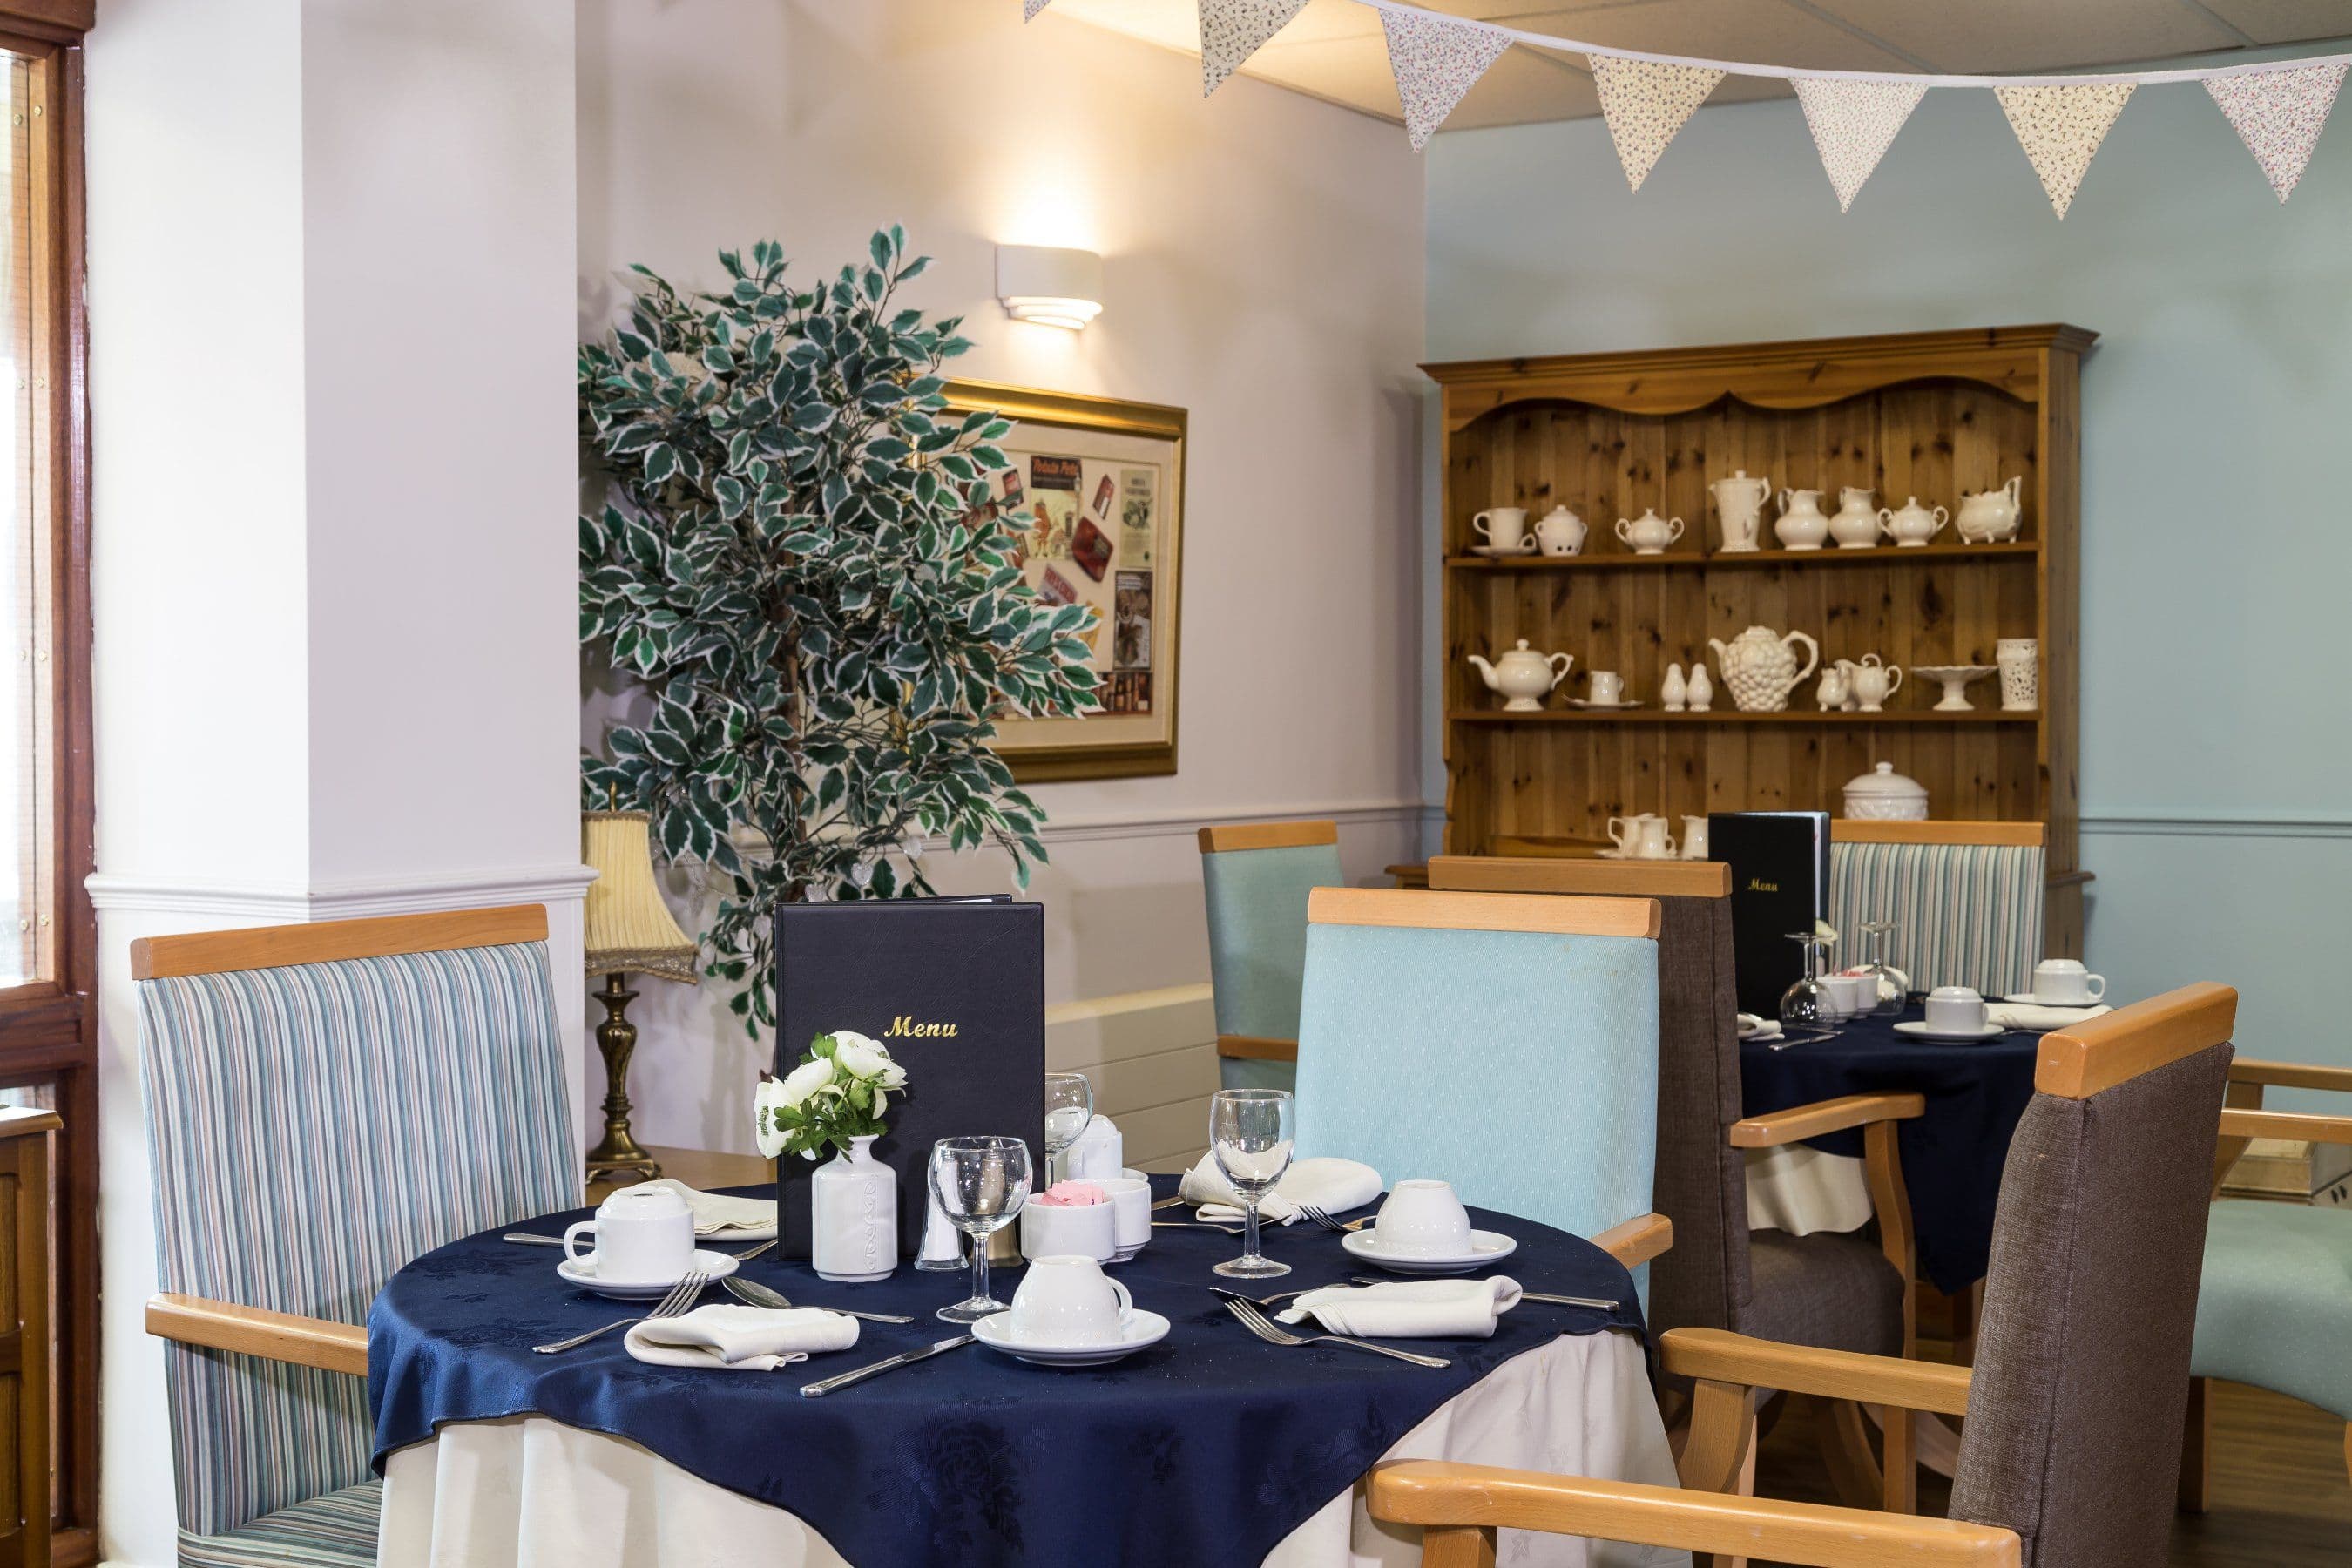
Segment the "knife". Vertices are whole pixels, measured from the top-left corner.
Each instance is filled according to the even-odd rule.
[[[500,1237],[505,1242],[560,1247],[564,1246],[563,1238],[557,1237],[550,1237],[517,1232],[505,1234]]]
[[[929,1346],[890,1357],[830,1378],[803,1385],[799,1391],[803,1396],[817,1397],[876,1374],[918,1362],[971,1342],[973,1336],[967,1333],[934,1342]]]
[[[1612,1300],[1570,1295],[1545,1293],[1522,1289],[1522,1299],[1533,1301],[1578,1306],[1595,1310],[1616,1311],[1621,1310],[1621,1303]],[[1350,1282],[1360,1286],[1370,1286],[1398,1282],[1367,1277],[1351,1277]]]

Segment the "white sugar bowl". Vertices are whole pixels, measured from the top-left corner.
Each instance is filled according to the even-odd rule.
[[[1926,787],[1908,776],[1895,773],[1892,763],[1879,762],[1871,772],[1849,780],[1843,787],[1843,813],[1848,819],[1884,820],[1926,820],[1929,817],[1928,796]]]

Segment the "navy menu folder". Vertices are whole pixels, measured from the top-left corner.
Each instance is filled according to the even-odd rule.
[[[1802,974],[1803,949],[1790,935],[1811,931],[1826,915],[1830,869],[1830,817],[1819,812],[1735,812],[1709,814],[1708,826],[1710,858],[1730,864],[1736,984],[1739,1009],[1769,1019],[1778,1016],[1781,994]]]
[[[1042,905],[999,899],[887,900],[783,905],[774,918],[779,1028],[773,1069],[781,1077],[800,1061],[815,1036],[851,1029],[882,1042],[908,1070],[908,1089],[891,1105],[874,1154],[898,1173],[901,1261],[916,1257],[929,1205],[928,1162],[932,1143],[943,1137],[973,1134],[1019,1135],[1029,1142],[1035,1173],[1043,1174],[1045,1045]],[[811,1253],[810,1175],[818,1163],[787,1153],[778,1163],[780,1256],[805,1258]]]

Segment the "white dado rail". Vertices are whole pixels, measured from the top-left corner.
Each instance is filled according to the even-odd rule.
[[[1097,1110],[1118,1123],[1129,1165],[1148,1171],[1175,1171],[1190,1166],[1205,1152],[1209,1098],[1219,1083],[1211,986],[1202,983],[1051,1005],[1046,1010],[1046,1057],[1049,1071],[1084,1071],[1093,1083]]]

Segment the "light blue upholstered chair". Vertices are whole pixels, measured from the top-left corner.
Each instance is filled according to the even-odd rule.
[[[2191,1368],[2194,1384],[2181,1477],[2181,1502],[2195,1511],[2207,1507],[2210,1407],[2207,1380],[2215,1378],[2263,1387],[2317,1406],[2347,1422],[2344,1458],[2352,1469],[2352,1210],[2273,1201],[2217,1201],[2210,1210]],[[2276,1113],[2260,1110],[2265,1087],[2352,1092],[2352,1069],[2241,1058],[2232,1063],[2216,1166],[2217,1182],[2253,1137],[2352,1145],[2352,1116]]]
[[[1652,1215],[1659,1073],[1656,900],[1329,888],[1311,894],[1298,1069],[1297,1147],[1301,1156],[1337,1155],[1370,1163],[1386,1181],[1442,1175],[1466,1203],[1522,1215],[1603,1243],[1636,1267],[1663,1248],[1667,1226]],[[1630,1257],[1617,1226],[1655,1239]]]
[[[1204,826],[1199,833],[1210,943],[1221,1087],[1292,1089],[1294,1085],[1309,891],[1343,883],[1335,824],[1325,820]]]
[[[1857,952],[1855,931],[1861,923],[1884,918],[1897,926],[1888,940],[1887,961],[1907,974],[1916,991],[1950,984],[1971,986],[1989,997],[2029,991],[2034,965],[2043,954],[2046,884],[2045,829],[2041,823],[1946,822],[1884,822],[1841,819],[1832,823],[1830,920],[1846,940],[1845,954]]]
[[[360,1568],[375,1561],[380,1483],[371,1479],[364,1316],[388,1276],[419,1254],[474,1232],[579,1204],[582,1189],[541,908],[531,906],[153,939],[134,944],[161,1293],[149,1303],[148,1328],[165,1338],[182,1568]]]

